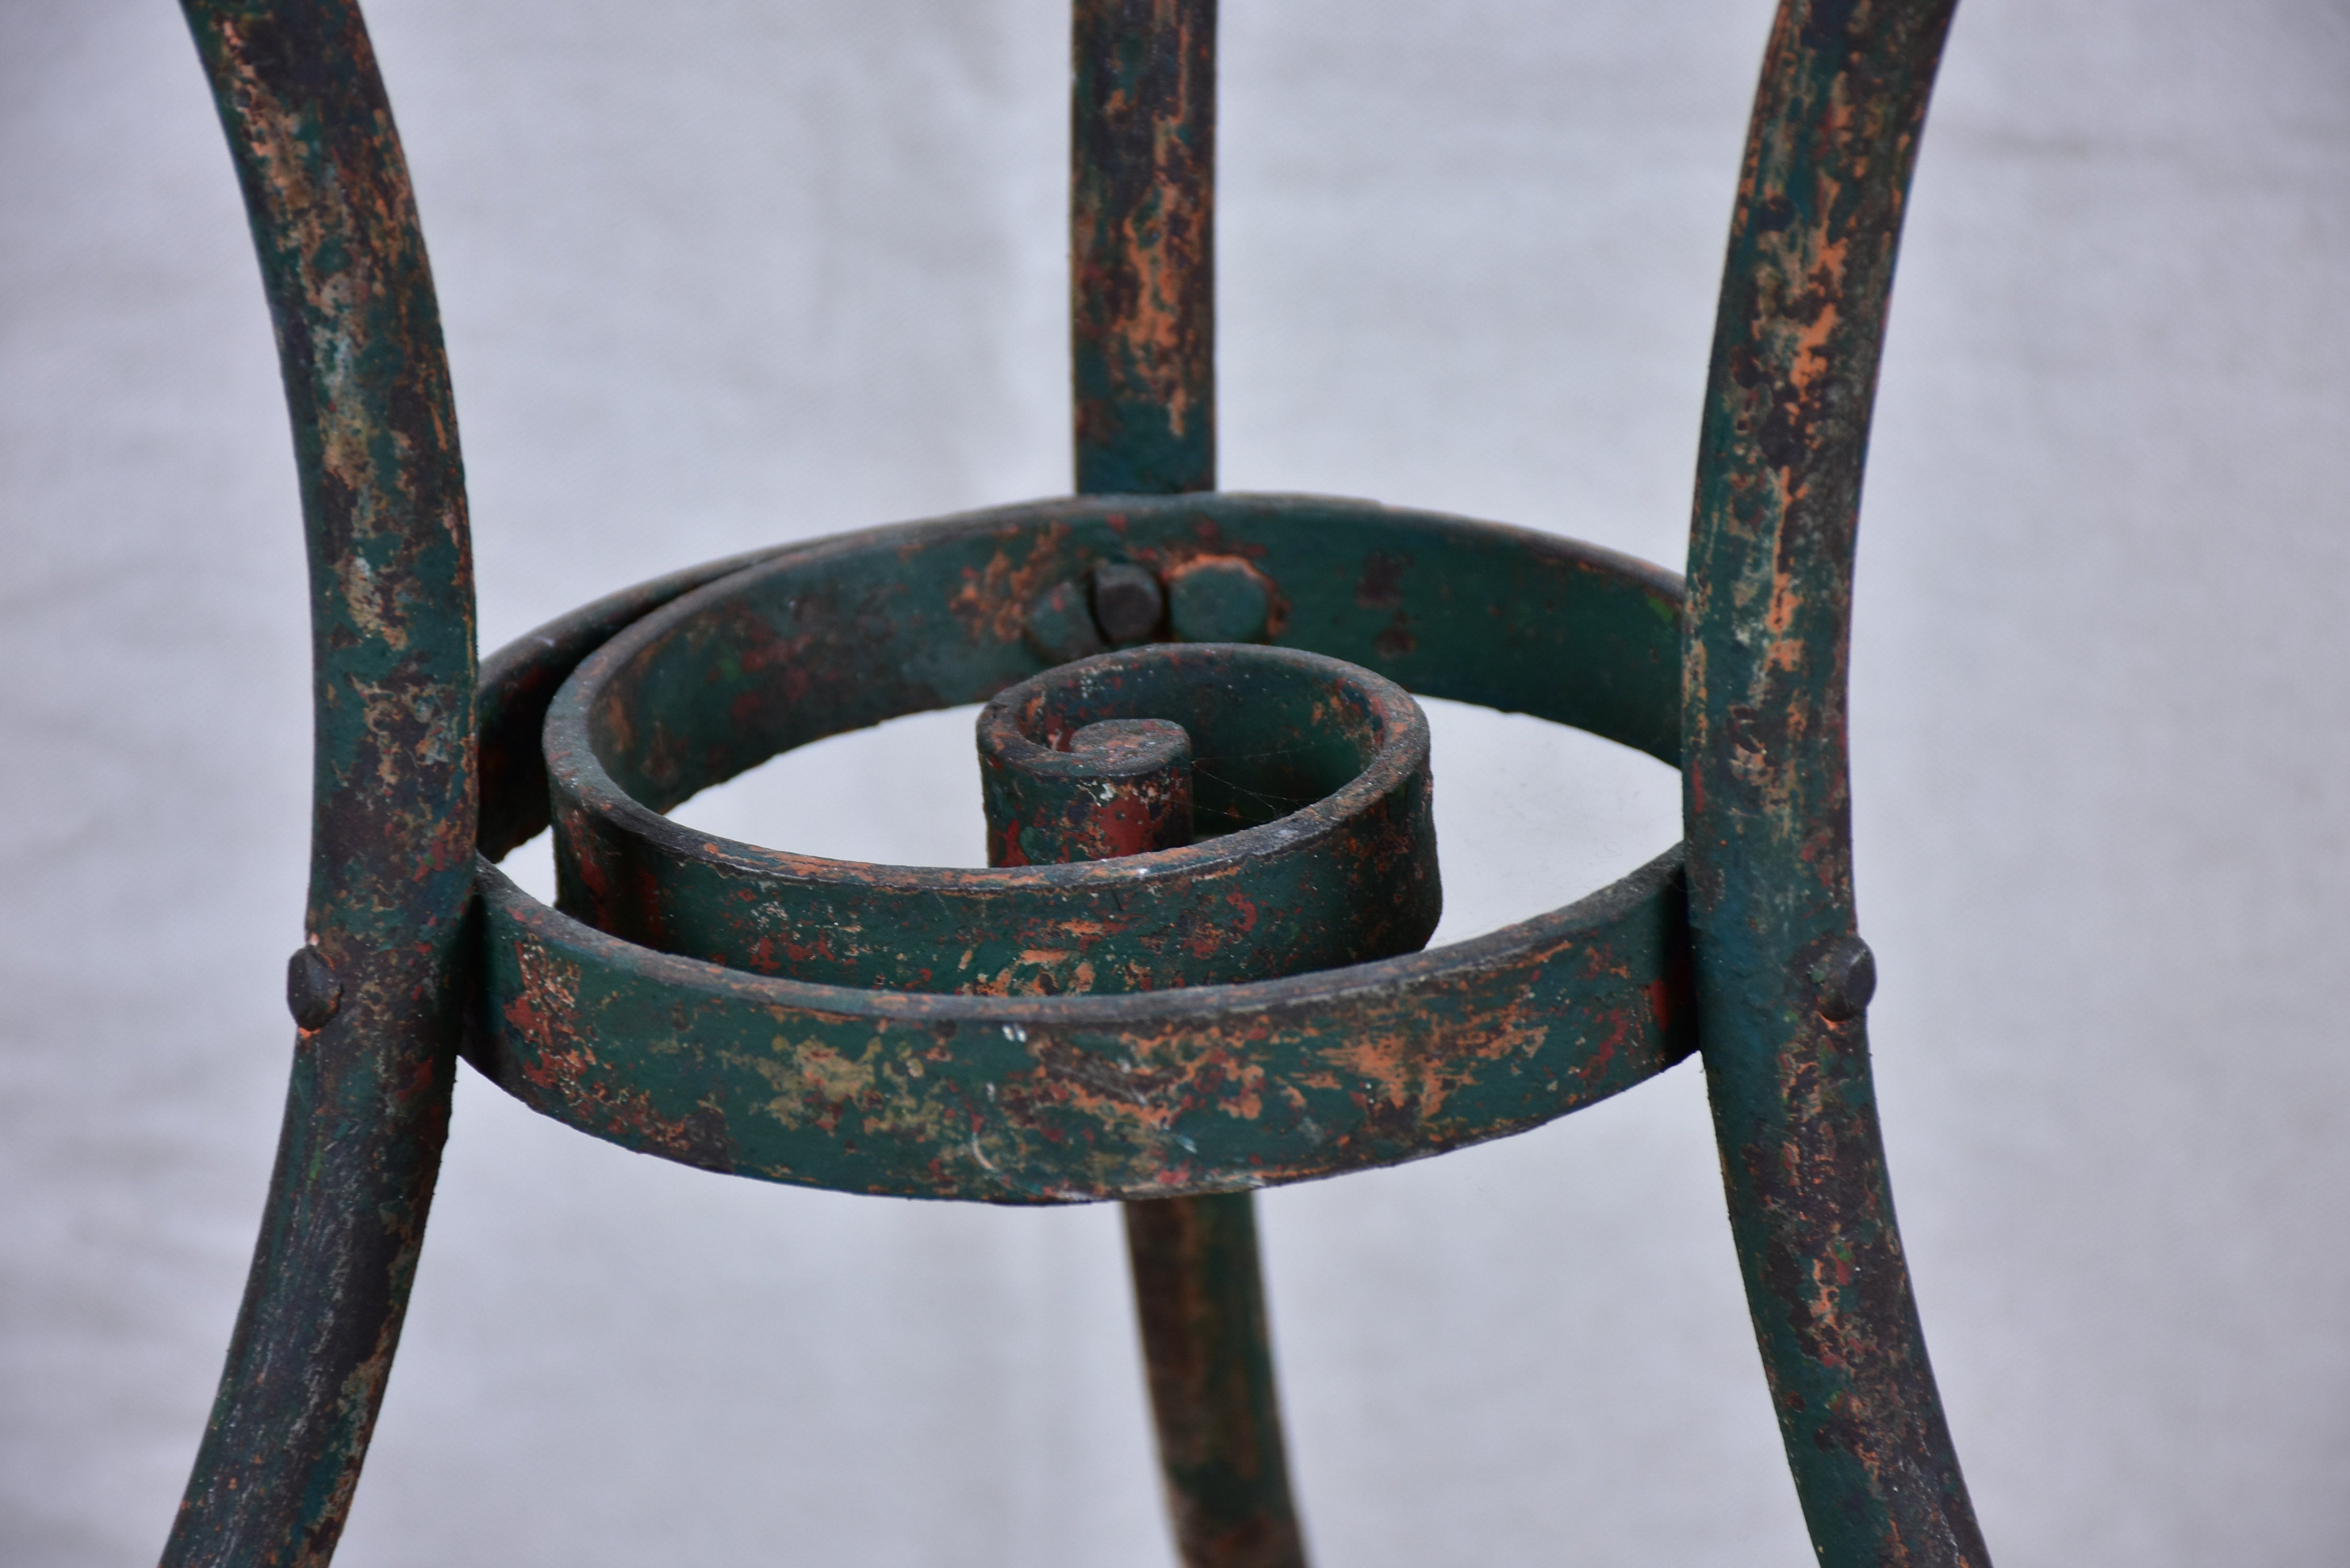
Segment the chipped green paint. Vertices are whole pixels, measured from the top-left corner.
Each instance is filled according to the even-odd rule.
[[[706,1168],[831,1189],[1010,1203],[1082,1201],[1241,1189],[1393,1164],[1534,1127],[1644,1081],[1690,1052],[1677,854],[1562,911],[1431,952],[1253,984],[1107,996],[990,997],[878,992],[759,976],[625,943],[536,902],[485,865],[486,999],[468,1055],[489,1076],[534,1108],[607,1140]]]
[[[1305,1568],[1307,1559],[1289,1474],[1262,1272],[1253,1194],[1235,1193],[1128,1203],[1124,1210],[1126,1237],[1165,1493],[1179,1559],[1188,1568]]]
[[[1215,473],[1213,358],[1213,219],[1215,0],[1076,0],[1074,6],[1071,223],[1071,288],[1077,490],[1088,493],[1163,493],[1211,489]]]
[[[1275,590],[1263,574],[1243,558],[1202,556],[1191,560],[1170,576],[1167,589],[1169,624],[1173,637],[1186,641],[1253,643],[1267,640],[1279,628]]]
[[[1237,1189],[1406,1159],[1536,1125],[1659,1072],[1688,1052],[1677,858],[1669,855],[1610,889],[1548,916],[1446,950],[1245,985],[1090,996],[916,994],[759,974],[627,942],[527,898],[486,867],[487,995],[472,1053],[484,1070],[527,1103],[598,1136],[697,1165],[805,1185],[1004,1202],[1066,1201]],[[1045,502],[788,549],[676,600],[642,623],[771,594],[794,657],[686,665],[637,711],[660,755],[691,759],[704,784],[756,763],[775,749],[905,710],[966,701],[1041,670],[1015,613],[1038,582],[1075,579],[1097,557],[1180,562],[1202,548],[1243,555],[1284,585],[1292,601],[1285,642],[1411,677],[1421,691],[1582,723],[1627,743],[1669,747],[1677,726],[1673,627],[1653,615],[1651,599],[1678,600],[1670,575],[1554,537],[1342,500],[1216,495]],[[580,639],[534,634],[489,661],[484,753],[504,755],[537,727],[545,693],[581,654]],[[934,639],[879,659],[872,639],[895,647],[903,624]],[[1399,620],[1433,631],[1404,650],[1388,635]],[[879,868],[836,866],[831,875],[861,879]],[[506,814],[494,791],[484,820]]]
[[[1858,1002],[1822,994],[1830,954],[1855,936],[1845,708],[1853,550],[1870,413],[1903,208],[1950,0],[1787,0],[1774,26],[1752,124],[1714,342],[1692,535],[1684,718],[1690,893],[1700,1028],[1733,1228],[1755,1328],[1804,1512],[1824,1564],[1986,1564],[1987,1560],[1933,1382],[1893,1212]]]
[[[1440,917],[1424,718],[1398,687],[1294,650],[1165,647],[1076,667],[1124,690],[1093,696],[1112,717],[1176,719],[1198,745],[1193,817],[1214,840],[1130,865],[1036,865],[1022,860],[991,871],[852,865],[715,840],[682,828],[655,809],[712,782],[693,763],[806,737],[795,714],[829,705],[813,693],[845,692],[862,723],[894,715],[878,705],[906,697],[898,672],[924,666],[948,702],[981,694],[944,651],[863,605],[845,609],[815,573],[754,573],[759,601],[791,618],[788,640],[736,597],[713,588],[652,616],[587,662],[556,698],[546,727],[562,908],[612,935],[745,970],[835,984],[992,993],[1159,989],[1348,963],[1419,946]],[[952,553],[899,550],[887,557],[903,604],[938,603],[952,590]]]
[[[1575,722],[1670,759],[1677,747],[1674,626],[1653,612],[1679,591],[1669,575],[1552,537],[1347,501],[1208,495],[1047,502],[798,547],[676,599],[588,656],[555,701],[547,729],[560,823],[565,907],[634,941],[754,971],[861,986],[991,991],[1065,987],[1098,955],[1038,930],[1093,920],[1119,956],[1120,986],[1210,982],[1275,968],[1326,967],[1396,950],[1384,934],[1317,916],[1357,897],[1338,846],[1251,828],[1261,864],[1227,850],[1144,874],[1145,884],[1171,890],[1163,905],[1135,898],[1130,875],[1070,871],[1018,876],[837,864],[697,835],[659,813],[787,747],[906,713],[983,699],[1046,666],[1025,626],[1041,585],[1081,580],[1098,561],[1132,561],[1173,576],[1199,559],[1242,559],[1284,588],[1281,642],[1361,664],[1412,688]],[[1418,832],[1426,809],[1398,787],[1366,845]],[[1266,918],[1228,940],[1232,894],[1245,896]],[[1435,910],[1405,904],[1388,913],[1424,939]],[[515,756],[523,746],[485,736],[486,757]],[[487,808],[495,821],[507,794],[493,790]]]
[[[404,165],[363,24],[350,0],[186,0],[244,192],[276,334],[294,437],[310,566],[315,713],[308,990],[339,1001],[298,1038],[272,1189],[219,1396],[163,1560],[172,1565],[322,1563],[340,1532],[400,1332],[445,1129],[461,1000],[463,916],[473,896],[474,674],[472,569],[461,463],[434,297]]]
[[[1333,836],[1307,837],[1347,801],[1409,800],[1409,814],[1382,814],[1402,832],[1366,834],[1357,821],[1345,836],[1377,863],[1347,871],[1358,892],[1412,917],[1368,916],[1379,927],[1419,932],[1388,952],[1419,945],[1440,913],[1428,772],[1426,717],[1400,689],[1367,671],[1299,650],[1160,644],[1054,668],[995,696],[979,716],[978,738],[992,867],[1103,860],[1194,846],[1194,838],[1221,838],[1215,855],[1279,859],[1285,849]],[[1362,925],[1366,911],[1332,902],[1327,918]],[[1367,956],[1385,956],[1375,940],[1357,939],[1346,944]],[[1283,832],[1252,846],[1253,829],[1279,822]],[[1139,864],[1118,868],[1132,878],[1149,869]],[[1373,793],[1349,789],[1373,774]],[[1263,928],[1270,912],[1259,907],[1253,924]]]
[[[549,826],[548,787],[542,732],[546,711],[556,691],[581,659],[645,615],[697,588],[782,553],[772,547],[705,564],[616,593],[552,621],[483,661],[479,699],[479,764],[483,800],[479,846],[482,853],[499,859]],[[525,715],[510,722],[509,709]]]
[[[1022,722],[1031,682],[995,698],[982,713],[979,736],[989,864],[997,867],[1106,860],[1190,845],[1193,838],[1192,745],[1184,726],[1165,719],[1113,719],[1087,722],[1057,732]]]
[[[222,1390],[165,1563],[323,1563],[341,1529],[397,1340],[445,1126],[452,1044],[525,1103],[602,1138],[712,1169],[846,1190],[1011,1203],[1146,1199],[1133,1224],[1154,1386],[1181,1372],[1162,1432],[1191,1568],[1302,1563],[1294,1520],[1258,1461],[1278,1449],[1247,1190],[1398,1162],[1533,1127],[1654,1075],[1703,1040],[1739,1259],[1805,1513],[1824,1563],[1986,1562],[1936,1398],[1886,1185],[1862,1022],[1873,969],[1853,927],[1843,711],[1853,526],[1896,236],[1950,0],[1783,0],[1758,95],[1707,396],[1687,638],[1671,575],[1557,538],[1355,502],[1192,493],[1212,486],[1213,0],[1077,0],[1071,214],[1078,499],[1013,507],[717,562],[609,597],[473,668],[469,542],[447,375],[422,244],[381,84],[352,0],[184,0],[244,189],[285,367],[312,568],[317,758],[309,946],[288,971],[300,1033],[276,1177]],[[901,713],[992,697],[1061,661],[1166,632],[1195,644],[1261,642],[1348,661],[1407,690],[1555,720],[1688,765],[1689,889],[1679,849],[1554,913],[1435,953],[1408,953],[1435,919],[1424,745],[1396,765],[1398,726],[1264,706],[1211,738],[1188,795],[1172,785],[1188,753],[1137,710],[1072,743],[1148,798],[1131,817],[1011,792],[997,857],[1096,862],[945,875],[974,908],[927,929],[889,868],[832,866],[687,835],[657,813],[782,749]],[[1164,971],[985,958],[981,905],[997,896],[1098,955],[1159,919]],[[556,817],[569,905],[639,941],[536,903],[489,864]],[[1296,654],[1192,646],[1093,668],[1214,670],[1221,688]],[[1286,782],[1235,763],[1249,722],[1338,748]],[[1193,817],[1230,833],[1125,869],[1129,898],[1079,909],[1133,848]],[[1219,875],[1265,923],[1237,943],[1199,907],[1170,915]],[[1311,877],[1296,872],[1304,823],[1347,851]],[[942,935],[972,943],[972,963],[920,963]]]

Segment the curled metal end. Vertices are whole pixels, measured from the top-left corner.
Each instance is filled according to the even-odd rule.
[[[990,819],[990,865],[1007,866],[1117,858],[1184,846],[1192,841],[1192,740],[1181,723],[1160,718],[1115,718],[1086,722],[1052,733],[999,702],[986,710],[979,727],[983,790]],[[1061,716],[1065,721],[1087,717],[1083,711]],[[1023,733],[1019,720],[1030,721],[1033,732]]]
[[[286,998],[289,1010],[298,1027],[307,1033],[324,1027],[338,1012],[343,993],[342,984],[328,961],[313,947],[306,945],[296,950],[287,962]]]
[[[1812,971],[1817,988],[1816,1010],[1823,1018],[1839,1023],[1859,1015],[1866,1008],[1875,992],[1877,979],[1876,961],[1869,945],[1856,933],[1844,936],[1833,944]]]

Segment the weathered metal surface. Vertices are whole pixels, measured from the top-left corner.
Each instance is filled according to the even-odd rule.
[[[1533,1126],[1631,1085],[1689,1053],[1700,1023],[1741,1267],[1806,1516],[1824,1563],[1986,1562],[1932,1386],[1886,1182],[1864,1038],[1875,965],[1853,922],[1843,705],[1854,521],[1896,236],[1950,0],[1783,0],[1755,109],[1707,399],[1686,645],[1669,575],[1557,539],[1350,502],[1192,494],[1214,483],[1211,251],[1214,8],[1210,0],[1077,0],[1072,205],[1078,485],[1093,494],[737,558],[643,585],[565,618],[492,659],[479,701],[483,802],[476,815],[471,565],[456,439],[431,284],[390,112],[351,0],[184,0],[244,183],[286,371],[312,566],[317,756],[308,939],[286,975],[300,1034],[271,1198],[219,1400],[165,1562],[320,1563],[338,1535],[395,1345],[446,1122],[452,1038],[511,1093],[596,1137],[712,1168],[827,1188],[1003,1202],[1125,1199],[1179,1541],[1191,1565],[1303,1563],[1284,1478],[1247,1189],[1413,1158]],[[1430,955],[1411,953],[1436,914],[1423,729],[1378,681],[1557,720],[1688,764],[1689,910],[1678,850],[1563,910]],[[1205,646],[1117,656],[1006,696],[990,763],[995,871],[950,874],[843,867],[688,835],[657,813],[782,749],[902,713],[991,697],[1064,660],[1168,634],[1195,644],[1275,643],[1365,666],[1300,711],[1263,672],[1313,669],[1295,653]],[[568,903],[637,942],[536,904],[489,865],[555,817]],[[1124,709],[1100,699],[1184,670],[1213,677],[1171,710],[1168,684]],[[1070,902],[983,960],[996,912]],[[1280,878],[1301,847],[1339,848],[1333,876]],[[1220,875],[1225,916],[1166,915]],[[1158,958],[1103,962],[1156,918]],[[905,891],[973,909],[925,928]]]
[[[536,904],[485,869],[489,990],[475,1060],[525,1102],[602,1137],[717,1169],[848,1189],[1024,1202],[1226,1190],[1400,1160],[1538,1124],[1657,1072],[1686,1052],[1676,862],[1669,857],[1567,909],[1440,952],[1214,991],[1049,998],[901,995],[749,973],[629,944]],[[1555,538],[1351,502],[1219,495],[1049,502],[789,550],[674,604],[767,602],[780,618],[766,659],[699,665],[643,706],[652,726],[704,708],[695,778],[712,783],[793,742],[984,694],[1039,668],[1020,625],[1034,583],[1077,580],[1097,558],[1145,559],[1162,572],[1201,554],[1242,555],[1284,586],[1290,602],[1284,639],[1412,679],[1420,690],[1574,722],[1671,755],[1678,601],[1669,575]],[[827,666],[826,639],[899,638],[901,624],[931,638],[865,680],[799,680]],[[546,638],[492,659],[502,679],[537,691],[577,651]],[[525,725],[533,711],[492,689],[483,708]]]
[[[1870,1079],[1863,1011],[1875,971],[1855,933],[1845,703],[1853,548],[1867,433],[1900,219],[1950,4],[1946,0],[1783,0],[1773,29],[1750,132],[1714,343],[1691,545],[1684,772],[1700,1023],[1735,1236],[1758,1339],[1808,1524],[1824,1564],[1979,1564],[1988,1562],[1939,1406],[1895,1222]]]
[[[1564,910],[1435,951],[1274,981],[1124,995],[1003,998],[865,991],[746,973],[625,943],[538,903],[484,864],[487,993],[469,1056],[487,1075],[536,1110],[609,1141],[706,1168],[831,1189],[1009,1203],[1081,1201],[1241,1189],[1401,1162],[1540,1125],[1655,1075],[1690,1051],[1677,854]]]
[[[699,593],[692,616],[726,600],[724,638],[745,651],[733,661],[698,661],[691,646],[673,650],[672,689],[641,714],[656,738],[639,742],[672,773],[645,783],[645,797],[673,805],[688,776],[705,788],[791,746],[910,712],[984,699],[1062,660],[1032,646],[1027,632],[1037,602],[1106,560],[1130,560],[1179,582],[1201,561],[1243,560],[1279,594],[1271,641],[1358,664],[1417,693],[1492,704],[1588,730],[1674,764],[1679,758],[1679,577],[1665,569],[1556,535],[1335,497],[1220,494],[1088,497],[1032,503],[791,546]],[[819,665],[863,671],[860,681],[826,685],[801,677]],[[538,670],[542,652],[527,639],[495,657]],[[560,681],[583,656],[576,654],[533,679]],[[534,728],[514,732],[514,749],[538,744]],[[485,756],[500,756],[508,742],[484,735]],[[673,602],[671,627],[690,618],[688,605]],[[559,635],[571,618],[532,637]]]
[[[185,8],[229,139],[263,269],[291,416],[311,571],[315,713],[313,833],[306,949],[289,970],[289,1001],[301,1015],[281,1143],[246,1293],[212,1418],[163,1561],[175,1565],[322,1563],[340,1532],[400,1332],[446,1124],[475,842],[473,584],[461,465],[436,307],[403,161],[365,30],[350,0],[187,0]]]
[[[1139,563],[1178,579],[1195,561],[1242,559],[1284,588],[1281,640],[1407,679],[1420,691],[1534,711],[1674,755],[1675,582],[1664,574],[1557,539],[1345,501],[1207,496],[1055,502],[823,543],[781,553],[639,621],[583,663],[549,715],[567,909],[630,940],[759,971],[847,984],[1003,991],[1066,984],[1089,950],[1029,936],[1022,921],[1093,920],[1134,973],[1123,985],[1210,982],[1283,968],[1334,966],[1396,950],[1381,936],[1314,913],[1347,905],[1358,877],[1345,862],[1424,825],[1424,805],[1388,790],[1396,818],[1353,822],[1347,843],[1262,833],[1245,847],[1276,852],[1254,864],[1234,845],[1204,861],[1130,874],[1060,872],[1014,878],[946,870],[852,866],[712,838],[660,815],[681,799],[795,744],[910,712],[986,698],[1044,665],[1024,618],[1041,584],[1083,581],[1104,559]],[[1259,905],[1260,921],[1225,921],[1218,898],[1239,891]],[[1181,882],[1198,896],[1149,906],[1136,889]],[[1433,903],[1397,906],[1392,919],[1434,921]],[[485,756],[508,755],[508,742],[485,736]],[[1350,775],[1358,761],[1342,758],[1325,772]]]
[[[1210,489],[1214,483],[1213,312],[1214,0],[1075,0],[1072,136],[1072,296],[1076,486],[1081,493],[1169,493]]]
[[[1262,1275],[1253,1193],[1128,1202],[1123,1212],[1157,1441],[1173,1534],[1183,1568],[1303,1568],[1307,1559],[1288,1473]]]
[[[1194,805],[1202,826],[1229,836],[1130,866],[1026,864],[989,871],[855,865],[706,839],[653,810],[704,784],[693,759],[740,753],[758,737],[745,714],[800,711],[793,694],[836,691],[883,701],[909,667],[949,676],[953,654],[863,612],[830,638],[825,575],[778,570],[757,579],[768,597],[792,607],[796,657],[777,654],[764,620],[720,586],[650,617],[585,662],[557,697],[546,725],[563,909],[619,937],[738,968],[834,984],[989,993],[1144,990],[1347,963],[1419,946],[1440,915],[1423,716],[1393,684],[1291,649],[1163,647],[1082,664],[1087,701],[1109,716],[1176,718],[1201,746]],[[862,561],[921,599],[925,563],[903,551]]]
[[[1182,640],[1213,642],[1260,642],[1278,631],[1277,593],[1268,579],[1245,559],[1235,556],[1193,558],[1171,575],[1168,589],[1168,620],[1172,636]]]
[[[1075,660],[1105,651],[1108,645],[1091,607],[1088,584],[1066,580],[1052,586],[1032,601],[1025,611],[1024,635],[1032,650],[1050,665]]]
[[[1176,1545],[1186,1568],[1304,1568],[1303,1542],[1288,1479],[1251,1193],[1239,1192],[1128,1203],[1124,1217],[1158,1448]],[[991,701],[978,723],[992,866],[1102,859],[1180,848],[1192,843],[1192,741],[1182,726],[1165,719],[1112,718],[1149,697],[1122,688],[1118,672],[1149,660],[1173,666],[1180,678],[1215,682],[1222,670],[1183,664],[1172,649],[1120,655],[1035,677]],[[1367,672],[1337,667],[1332,686],[1385,684]],[[1415,866],[1398,864],[1396,895],[1409,898]],[[1268,659],[1251,650],[1220,650],[1228,659]]]
[[[981,747],[991,866],[1052,864],[1047,846],[1058,840],[1066,861],[1104,860],[1189,845],[1192,838],[1191,743],[1181,724],[1157,719],[1099,721],[1039,741],[1019,733],[1006,718],[993,736],[987,722],[1003,714],[1002,696],[983,714]],[[1016,747],[1029,753],[1015,760],[1006,756]]]
[[[479,701],[479,764],[482,795],[479,851],[495,861],[544,830],[549,824],[548,792],[542,732],[547,709],[563,682],[582,659],[642,617],[691,591],[783,553],[772,546],[673,573],[607,597],[546,624],[483,661]]]
[[[1147,567],[1132,562],[1116,561],[1097,564],[1090,572],[1090,599],[1095,623],[1103,636],[1115,644],[1129,645],[1151,639],[1159,634],[1166,611],[1166,592],[1156,575]]]
[[[1129,711],[1147,704],[1152,686],[1124,679],[1139,665],[1157,663],[1180,678],[1218,674],[1212,668],[1187,667],[1174,650],[1152,649],[1115,655],[1045,672],[1000,694],[982,711],[977,728],[990,867],[1101,861],[1187,847],[1193,843],[1193,742],[1184,724],[1168,717],[1137,717]],[[1069,988],[1076,992],[1101,989],[1088,983]]]

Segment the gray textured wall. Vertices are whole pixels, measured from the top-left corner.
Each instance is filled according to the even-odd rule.
[[[2338,0],[1965,0],[1925,146],[1890,338],[1861,552],[1855,710],[1860,900],[1885,975],[1875,1029],[1897,1188],[1952,1425],[2002,1564],[2282,1565],[2350,1562],[2350,1054],[2341,1012],[2350,819],[2350,11]],[[265,318],[227,161],[181,22],[165,0],[10,0],[0,38],[0,1561],[38,1568],[148,1561],[161,1539],[212,1390],[265,1181],[290,1033],[277,992],[302,901],[307,719],[296,504]],[[1066,487],[1060,226],[1065,21],[1055,0],[379,2],[371,6],[440,276],[473,484],[486,645],[626,581],[763,543]],[[1113,1214],[984,1212],[763,1189],[658,1165],[539,1123],[467,1077],[408,1334],[342,1558],[347,1564],[762,1563],[1012,1565],[1163,1563]],[[1227,0],[1221,312],[1226,483],[1367,494],[1553,528],[1678,564],[1711,308],[1764,1]],[[1274,1300],[1310,1532],[1327,1564],[1807,1562],[1738,1295],[1697,1076],[1688,1068],[1560,1126],[1432,1164],[1267,1198]],[[1671,837],[1675,789],[1664,770],[1531,722],[1444,712],[1436,756],[1455,935],[1566,898]],[[908,860],[978,855],[967,731],[951,716],[825,744],[687,809],[767,843]]]

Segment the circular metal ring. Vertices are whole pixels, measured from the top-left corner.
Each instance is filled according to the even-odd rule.
[[[483,999],[468,1054],[484,1072],[535,1107],[602,1137],[710,1168],[847,1190],[1011,1202],[1100,1199],[1235,1189],[1394,1163],[1535,1126],[1647,1078],[1690,1050],[1684,902],[1678,849],[1565,909],[1449,948],[1273,981],[1119,995],[990,996],[874,991],[749,972],[627,941],[536,902],[484,863]],[[1523,711],[1587,729],[1672,761],[1678,745],[1678,587],[1669,573],[1547,535],[1355,502],[1214,494],[1045,502],[789,548],[698,588],[690,575],[589,607],[488,661],[484,689],[484,815],[501,849],[527,826],[534,775],[519,744],[561,673],[678,590],[680,620],[730,604],[738,647],[785,668],[860,670],[867,678],[822,688],[721,662],[684,684],[647,691],[639,711],[722,748],[692,763],[706,782],[755,763],[785,732],[809,740],[899,712],[982,700],[1052,662],[1029,636],[1029,613],[1101,561],[1134,562],[1169,578],[1206,561],[1242,563],[1269,587],[1268,638],[1362,665],[1417,692]],[[635,752],[685,779],[684,761],[653,744]],[[659,780],[635,779],[632,790],[661,805]]]

